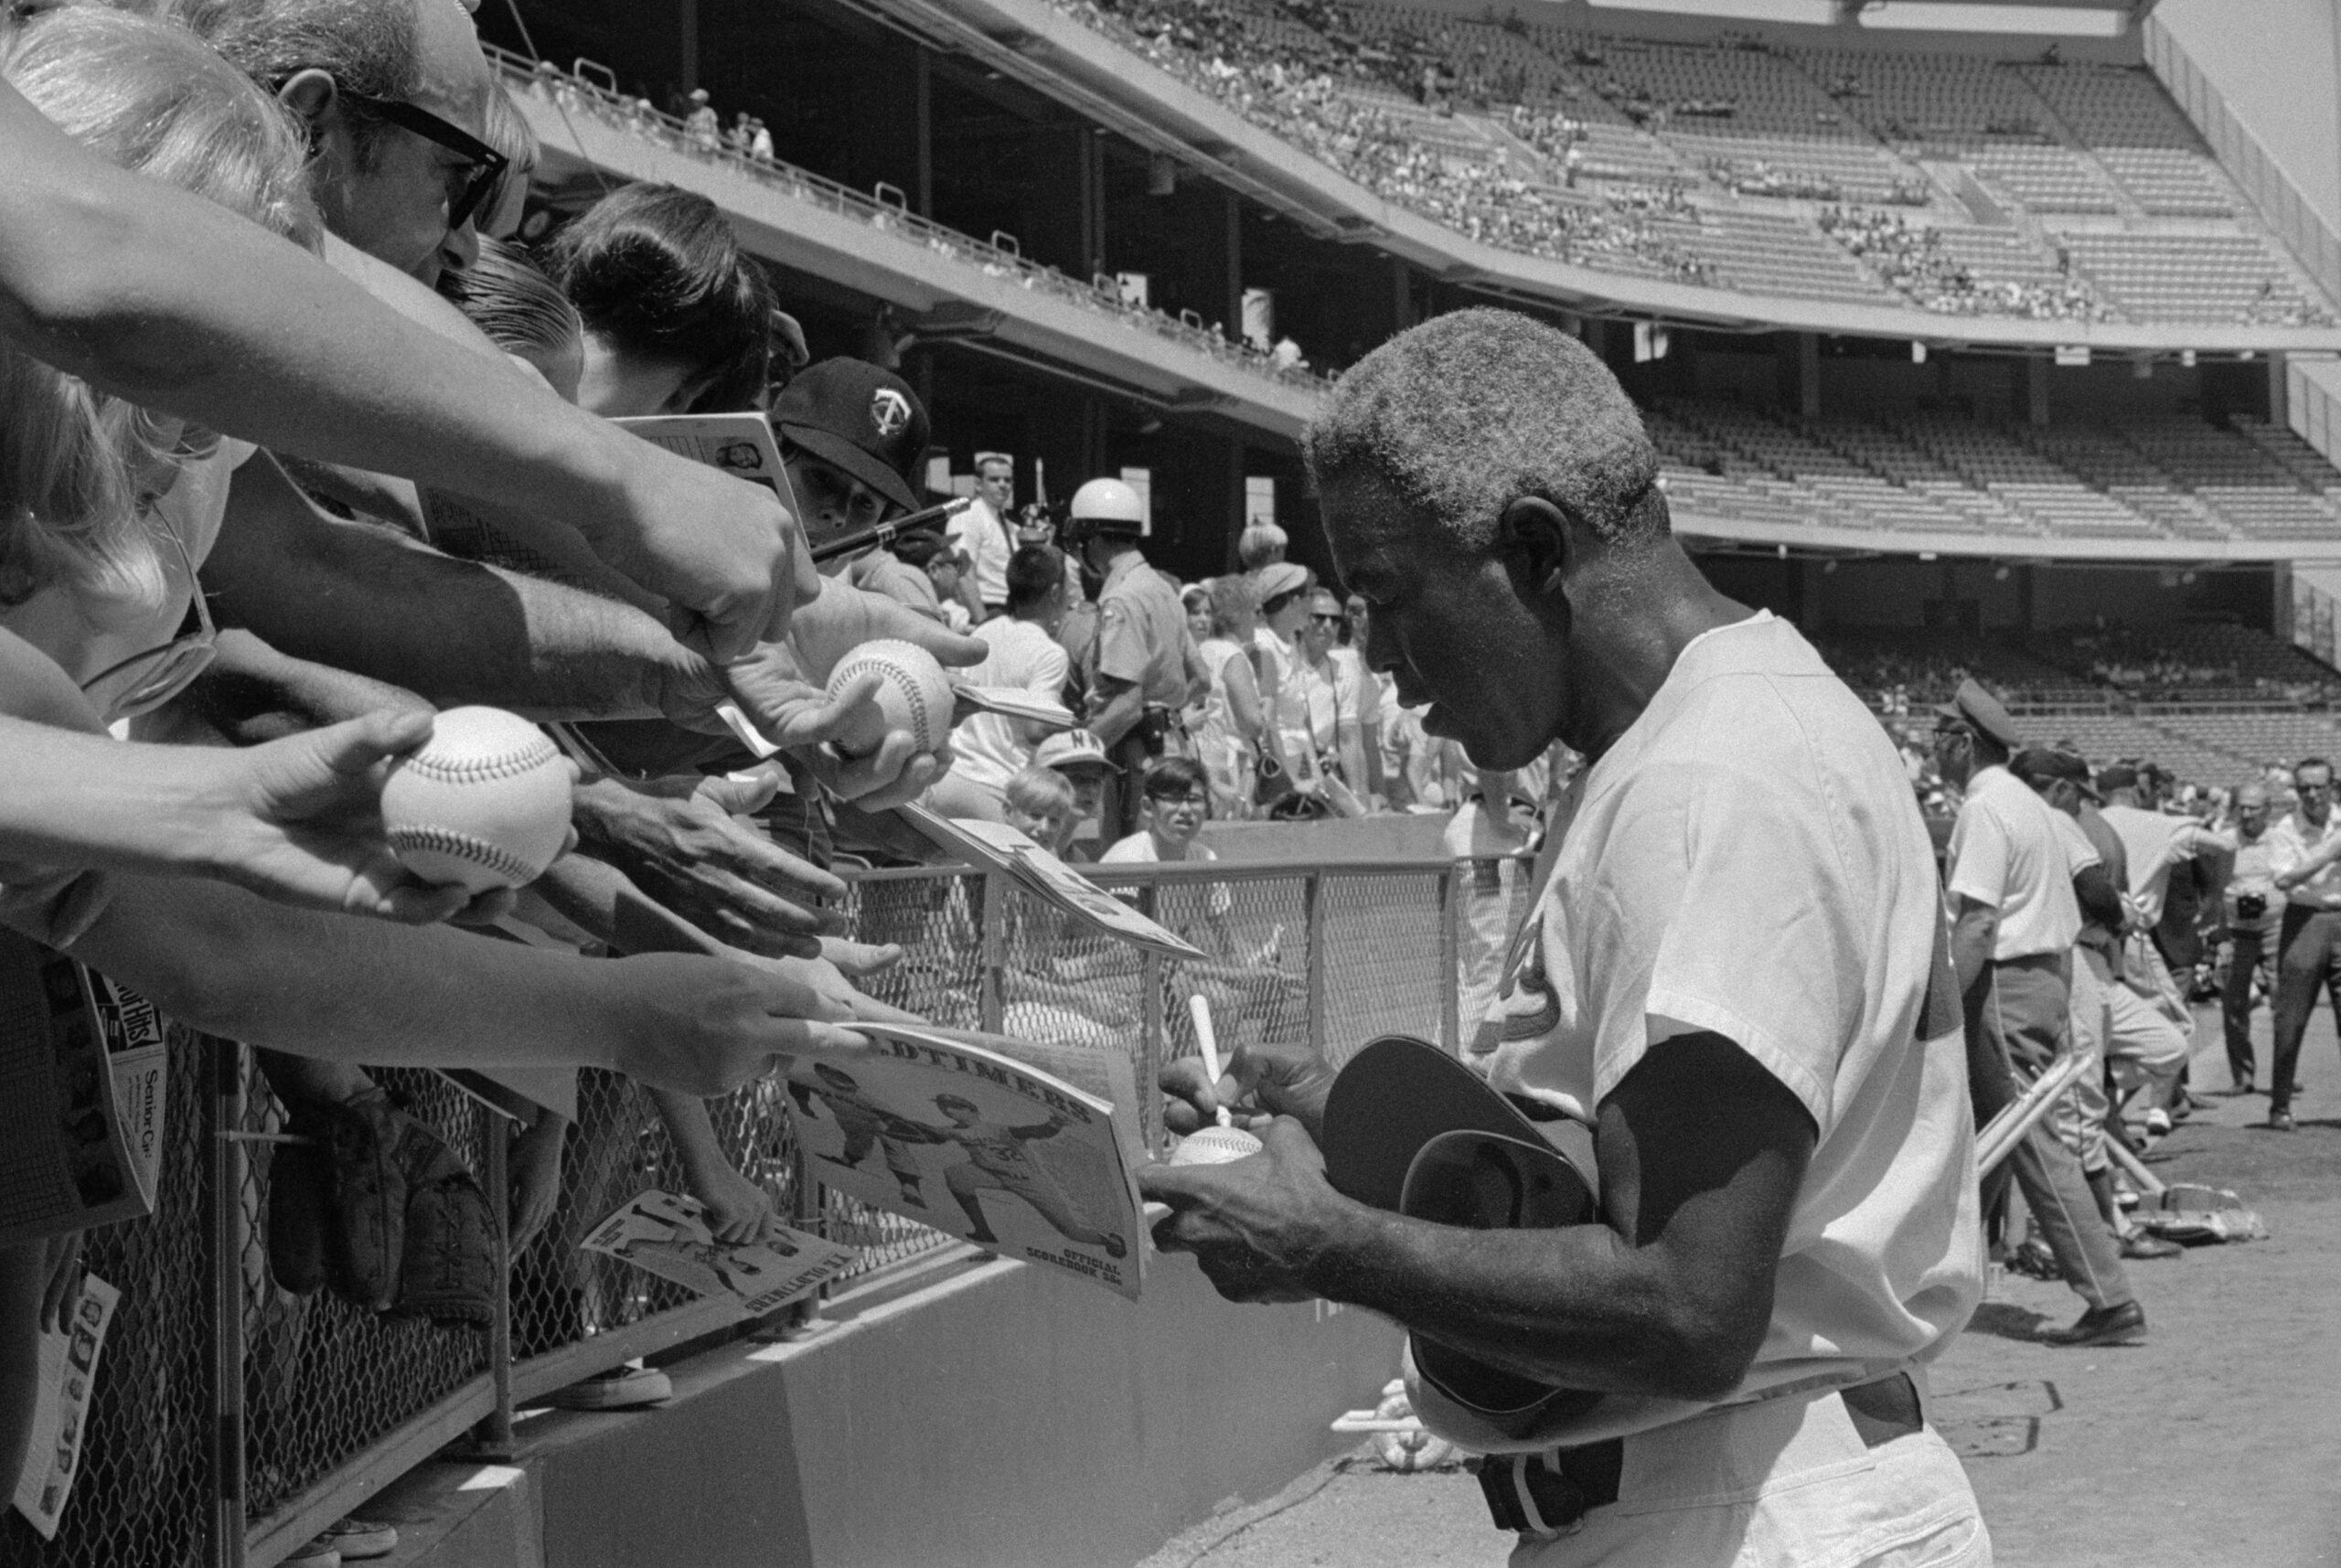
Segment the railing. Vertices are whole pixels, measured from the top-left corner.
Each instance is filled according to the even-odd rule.
[[[2312,207],[2260,140],[2229,107],[2223,96],[2158,17],[2148,16],[2143,26],[2143,49],[2149,66],[2212,147],[2223,165],[2328,298],[2341,299],[2341,239]]]
[[[1253,374],[1314,390],[1328,385],[1326,379],[1305,368],[1280,364],[1273,356],[1191,321],[1132,304],[1105,283],[1079,279],[1022,257],[1013,237],[997,231],[988,242],[910,212],[903,191],[883,181],[867,194],[792,165],[753,156],[726,143],[720,129],[711,133],[616,90],[615,75],[594,62],[580,59],[570,71],[489,45],[483,46],[514,91],[537,96],[564,112],[586,112],[603,123],[748,177],[777,192],[903,236],[992,276],[1011,278],[1026,288],[1075,303]]]
[[[452,1328],[360,1311],[325,1293],[294,1298],[276,1286],[267,1256],[272,1185],[287,1153],[282,1109],[244,1049],[173,1028],[166,1159],[155,1216],[91,1234],[88,1266],[123,1292],[103,1355],[78,1480],[55,1543],[43,1543],[13,1512],[0,1529],[0,1563],[269,1568],[406,1471],[457,1441],[485,1458],[508,1455],[515,1407],[628,1360],[712,1336],[788,1335],[813,1304],[752,1322],[576,1244],[586,1230],[639,1189],[689,1185],[644,1091],[615,1074],[584,1072],[554,1216],[498,1276],[491,1322]],[[1459,1049],[1462,1010],[1477,1011],[1525,893],[1524,866],[1512,858],[1484,862],[1090,867],[1097,880],[1231,957],[1208,971],[1146,956],[1063,923],[1006,879],[951,868],[857,875],[846,910],[862,940],[902,943],[908,956],[869,988],[939,1023],[1128,1053],[1142,1086],[1169,1061],[1195,1050],[1184,995],[1200,987],[1213,996],[1222,1041],[1308,1039],[1336,1061],[1378,1033],[1408,1031]],[[850,1202],[806,1179],[774,1086],[763,1083],[708,1104],[725,1156],[795,1224],[864,1248],[861,1272],[961,1259],[970,1252],[941,1232]],[[508,1213],[507,1125],[434,1073],[405,1070],[375,1076],[479,1173],[493,1213]],[[1155,1096],[1141,1090],[1141,1125],[1151,1145],[1163,1136]]]

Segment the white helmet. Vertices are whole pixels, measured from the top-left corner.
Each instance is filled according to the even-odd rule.
[[[1150,532],[1143,503],[1134,487],[1118,478],[1098,478],[1088,481],[1078,488],[1072,498],[1068,517],[1069,526],[1076,532],[1094,530],[1148,537]]]

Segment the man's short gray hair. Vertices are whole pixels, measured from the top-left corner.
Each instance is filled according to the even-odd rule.
[[[1519,497],[1541,497],[1584,519],[1606,541],[1654,539],[1666,532],[1665,509],[1652,497],[1660,462],[1634,406],[1599,358],[1569,335],[1513,312],[1477,308],[1440,315],[1390,340],[1341,377],[1304,436],[1304,457],[1319,489],[1341,477],[1363,472],[1386,487],[1400,501],[1427,513],[1468,549],[1485,548],[1505,507]]]
[[[419,88],[422,75],[421,27],[416,0],[177,0],[174,14],[251,79],[273,92],[298,71],[315,69],[330,73],[341,92],[377,100],[407,101]],[[345,108],[363,156],[379,137],[382,123],[358,107]]]

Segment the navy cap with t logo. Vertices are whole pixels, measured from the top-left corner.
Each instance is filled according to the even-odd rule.
[[[910,482],[925,457],[930,428],[926,411],[906,380],[877,365],[849,358],[831,358],[808,367],[795,377],[774,401],[769,417],[780,436],[861,482],[903,509],[916,509],[919,499]]]

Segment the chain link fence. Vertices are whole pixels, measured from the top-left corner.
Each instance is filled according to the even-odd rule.
[[[496,1323],[451,1327],[367,1312],[324,1291],[295,1296],[278,1285],[267,1259],[272,1180],[298,1168],[284,1108],[256,1053],[173,1027],[166,1157],[155,1216],[91,1235],[87,1265],[123,1292],[102,1358],[80,1474],[57,1541],[45,1543],[12,1511],[0,1528],[0,1566],[273,1564],[346,1509],[485,1414],[480,1435],[508,1434],[512,1387],[539,1392],[729,1325],[719,1311],[644,1272],[578,1247],[592,1226],[643,1189],[693,1189],[673,1124],[697,1112],[608,1072],[580,1073],[575,1121],[562,1132],[557,1195],[488,1147],[518,1131],[436,1072],[398,1069],[370,1075],[397,1104],[432,1128],[482,1180],[492,1208],[550,1203],[540,1228],[512,1254]],[[1311,1042],[1337,1063],[1374,1035],[1406,1031],[1460,1050],[1529,892],[1523,861],[1345,866],[1089,866],[1092,876],[1211,955],[1187,962],[1152,958],[1067,918],[1005,878],[952,869],[857,873],[845,910],[860,940],[904,949],[865,989],[936,1023],[1125,1054],[1138,1087],[1143,1136],[1159,1148],[1164,1136],[1152,1082],[1161,1064],[1198,1051],[1191,997],[1205,998],[1223,1051],[1253,1042]],[[716,1151],[787,1221],[860,1248],[863,1273],[957,1244],[946,1234],[846,1199],[806,1179],[778,1086],[761,1083],[703,1105]],[[508,1332],[511,1361],[499,1370],[493,1345]]]

